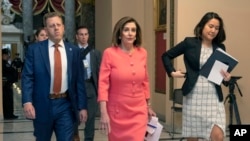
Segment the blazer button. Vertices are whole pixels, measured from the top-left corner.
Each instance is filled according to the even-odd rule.
[[[133,70],[132,75],[135,75],[137,73],[134,71]]]

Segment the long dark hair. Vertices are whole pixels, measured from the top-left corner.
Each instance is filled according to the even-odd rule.
[[[212,19],[216,19],[218,20],[220,24],[219,29],[219,31],[217,35],[213,40],[213,42],[219,44],[226,40],[226,36],[224,28],[224,24],[222,19],[217,13],[213,12],[209,12],[207,13],[202,17],[200,21],[196,26],[194,29],[194,33],[196,37],[201,38],[203,29],[207,22]]]

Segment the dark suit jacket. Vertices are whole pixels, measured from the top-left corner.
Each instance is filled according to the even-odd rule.
[[[22,103],[31,102],[35,108],[36,112],[36,120],[42,122],[46,122],[49,118],[50,98],[49,100],[50,88],[50,82],[51,78],[49,54],[48,47],[48,40],[32,44],[28,48],[26,55],[24,67],[22,73]],[[85,109],[87,105],[86,102],[86,94],[84,84],[83,70],[82,66],[82,62],[80,58],[80,49],[70,43],[64,42],[67,59],[68,87],[68,92],[70,101],[73,109],[72,109],[75,113],[76,118],[78,118],[78,110]]]
[[[181,42],[174,47],[169,50],[162,55],[162,60],[166,71],[169,77],[171,77],[171,72],[175,71],[175,69],[171,61],[173,59],[178,56],[183,54],[184,56],[184,61],[186,69],[186,78],[184,82],[182,87],[183,95],[186,95],[190,93],[190,92],[193,88],[198,78],[200,69],[200,62],[201,44],[201,40],[195,37],[186,37],[185,40]],[[223,96],[221,88],[221,86],[215,84],[215,86],[219,99],[219,101],[223,101]],[[213,50],[214,50],[219,47],[220,48],[224,50],[225,50],[225,48],[224,44],[213,44]]]
[[[91,75],[93,79],[96,93],[97,96],[98,82],[99,74],[101,59],[101,52],[97,50],[92,48],[90,52],[89,51],[90,55],[90,63],[91,71]],[[88,97],[92,97],[92,95],[88,93],[87,94]]]

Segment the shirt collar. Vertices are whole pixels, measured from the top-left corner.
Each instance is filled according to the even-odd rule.
[[[79,48],[84,48],[84,49],[89,45],[87,44],[84,46],[80,46],[82,45],[78,44]]]
[[[53,47],[55,43],[49,39],[48,41],[48,45],[49,47]],[[64,44],[62,39],[58,44],[61,46],[59,47],[64,47]]]

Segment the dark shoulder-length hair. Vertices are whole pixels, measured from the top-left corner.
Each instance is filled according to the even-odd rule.
[[[38,37],[42,30],[46,30],[45,29],[44,27],[38,27],[36,30],[36,31],[33,36],[31,40],[33,41],[31,42],[36,42],[37,41],[36,38]]]
[[[212,19],[216,19],[218,20],[220,24],[219,27],[219,31],[217,35],[213,40],[213,43],[215,43],[219,44],[226,40],[226,36],[224,28],[224,24],[222,19],[217,13],[213,12],[209,12],[205,14],[200,21],[196,26],[194,29],[194,32],[195,36],[201,39],[202,35],[202,30],[203,32],[204,27],[208,21]]]
[[[135,23],[136,27],[136,39],[133,44],[133,45],[137,47],[141,46],[142,40],[141,30],[140,26],[136,20],[134,18],[126,16],[126,17],[121,18],[116,24],[113,30],[112,41],[112,45],[117,46],[119,46],[121,43],[121,39],[120,39],[122,31],[123,30],[125,25],[128,23]]]
[[[45,29],[44,27],[39,27],[36,29],[35,36],[38,37],[38,36],[42,30],[46,30]]]

